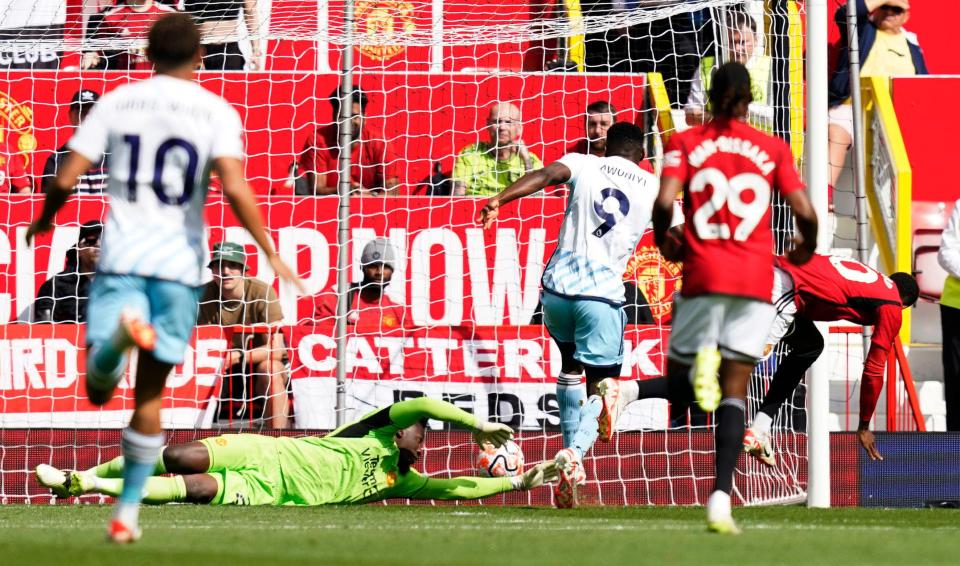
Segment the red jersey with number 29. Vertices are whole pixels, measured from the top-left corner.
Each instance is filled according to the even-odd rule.
[[[804,188],[795,168],[789,146],[782,140],[761,132],[738,120],[716,119],[708,123],[672,136],[665,151],[663,175],[677,178],[684,183],[683,210],[685,216],[683,273],[681,294],[686,297],[708,294],[719,294],[745,297],[770,303],[772,294],[774,254],[771,224],[770,200],[773,189],[784,195]]]

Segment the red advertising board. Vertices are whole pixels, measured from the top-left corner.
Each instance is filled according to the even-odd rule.
[[[476,198],[358,198],[351,202],[350,237],[351,279],[360,281],[359,258],[363,247],[374,237],[388,237],[399,258],[387,293],[392,301],[407,308],[414,326],[527,325],[538,302],[540,276],[555,246],[565,203],[560,197],[530,197],[504,207],[495,228],[483,231],[474,221],[482,201]],[[74,198],[57,216],[57,227],[50,233],[39,236],[32,248],[22,240],[28,223],[40,210],[42,198],[9,196],[0,200],[0,218],[4,219],[0,239],[0,320],[29,320],[29,309],[42,282],[63,269],[66,251],[76,243],[80,223],[105,217],[106,203],[101,197]],[[267,198],[260,204],[278,252],[301,273],[308,294],[332,293],[336,282],[337,246],[337,198]],[[210,245],[225,239],[247,245],[251,268],[249,275],[276,285],[286,322],[293,324],[310,313],[297,312],[299,293],[293,286],[277,283],[266,261],[260,260],[250,238],[238,224],[226,203],[215,198],[206,208]],[[635,280],[658,318],[668,316],[673,292],[680,274],[677,266],[663,262],[647,234],[628,267],[628,276]]]
[[[354,328],[346,349],[346,367],[358,408],[387,404],[412,391],[484,406],[502,403],[524,419],[518,426],[532,428],[547,418],[559,357],[541,326],[528,326],[539,300],[539,278],[554,247],[565,201],[557,197],[531,197],[505,207],[494,229],[482,230],[474,223],[480,200],[465,198],[421,198],[359,199],[352,201],[350,238],[351,278],[359,281],[359,254],[368,240],[387,236],[398,258],[387,296],[409,312],[409,328],[394,335]],[[59,413],[93,409],[82,403],[82,332],[75,326],[14,324],[6,326],[0,342],[0,385],[10,425],[28,413],[27,425],[55,422]],[[24,229],[43,203],[39,197],[10,197],[0,200],[0,215],[6,219],[0,239],[0,315],[5,320],[31,320],[30,308],[40,284],[63,268],[66,251],[76,243],[80,223],[105,216],[106,202],[100,197],[73,199],[59,214],[55,230],[39,237],[31,248],[23,240]],[[250,275],[276,285],[284,314],[300,426],[322,428],[332,426],[334,360],[333,330],[302,320],[311,314],[297,311],[299,294],[292,286],[280,285],[224,203],[216,199],[206,208],[210,244],[224,239],[245,244],[250,254]],[[270,199],[261,204],[278,252],[299,271],[310,294],[334,294],[337,249],[336,198]],[[178,372],[170,399],[187,405],[168,405],[172,426],[192,426],[201,420],[219,368],[219,355],[226,343],[219,329],[201,329],[186,363]],[[678,277],[677,267],[664,263],[648,240],[641,244],[627,271],[648,298],[654,314],[667,320]],[[631,328],[625,336],[626,373],[640,377],[661,374],[665,329],[653,326]],[[93,411],[75,423],[105,426],[105,413]],[[122,391],[112,412],[127,410],[129,399]],[[666,416],[655,413],[655,426],[664,425]]]
[[[507,422],[517,428],[537,430],[557,425],[554,378],[560,371],[560,354],[542,326],[460,327],[413,329],[386,335],[374,329],[351,329],[344,348],[349,412],[354,418],[374,407],[385,406],[411,396],[427,395],[452,402],[473,413]],[[84,388],[85,362],[84,325],[41,325],[13,324],[0,327],[0,428],[62,426],[85,428],[124,426],[133,407],[132,386],[136,378],[130,371],[121,382],[113,399],[101,408],[87,402]],[[222,360],[229,342],[222,327],[198,326],[184,361],[168,378],[164,401],[163,422],[169,428],[211,427],[221,391]],[[289,359],[296,424],[300,428],[331,429],[335,424],[336,352],[332,326],[301,325],[284,327]],[[624,376],[649,377],[661,375],[664,366],[663,331],[657,326],[628,327],[624,340]],[[666,402],[651,402],[624,418],[623,428],[664,428],[667,424]]]

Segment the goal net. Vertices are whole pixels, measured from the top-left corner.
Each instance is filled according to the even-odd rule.
[[[279,282],[220,196],[214,180],[207,210],[209,244],[232,241],[246,249],[246,276],[269,284],[276,296],[235,299],[211,280],[209,305],[220,318],[240,325],[199,325],[186,358],[168,379],[162,418],[172,443],[239,429],[289,435],[289,429],[326,430],[396,401],[428,394],[517,429],[528,464],[550,458],[561,448],[555,386],[561,356],[540,322],[539,283],[564,215],[566,187],[554,187],[505,207],[493,229],[482,230],[475,221],[485,196],[568,152],[601,151],[604,127],[612,120],[637,122],[650,134],[648,166],[657,171],[665,137],[710,113],[699,101],[716,65],[735,58],[748,61],[755,84],[754,124],[800,145],[800,14],[795,1],[639,0],[616,3],[535,0],[514,2],[356,0],[350,26],[342,2],[258,1],[256,12],[197,13],[208,49],[199,83],[233,103],[244,119],[247,175],[279,252],[302,276],[308,295]],[[96,408],[85,399],[84,299],[96,241],[82,225],[102,219],[108,204],[92,171],[81,194],[60,212],[55,231],[26,246],[25,228],[43,204],[40,194],[0,196],[0,314],[10,323],[0,327],[0,494],[5,502],[49,500],[28,475],[38,463],[81,469],[119,453],[119,430],[131,415],[133,374],[125,377],[111,403]],[[0,118],[7,189],[38,193],[56,166],[50,163],[86,107],[72,102],[143,78],[143,33],[106,2],[19,0],[0,3]],[[587,460],[587,500],[602,504],[704,504],[713,478],[712,420],[704,414],[672,415],[666,401],[644,401],[629,407],[611,444],[598,444]],[[663,261],[647,234],[624,276],[629,324],[624,337],[624,378],[658,377],[664,369],[673,293],[679,288],[679,267]],[[802,500],[806,481],[805,414],[801,390],[775,420],[776,469],[763,469],[745,457],[736,471],[736,499],[745,505]],[[352,111],[361,113],[351,157],[349,221],[339,225],[336,95],[345,80],[344,53],[351,53]],[[432,474],[473,474],[474,449],[467,434],[432,423],[423,470]],[[335,339],[337,277],[344,270],[349,280],[346,345],[338,355]],[[753,416],[782,351],[755,371],[748,418]],[[773,223],[780,251],[793,227],[783,203],[774,203]],[[366,256],[390,264],[388,286],[360,267]],[[493,499],[513,503],[550,503],[549,489]],[[338,263],[338,229],[345,229],[347,264]],[[344,371],[344,404],[338,407],[337,369]],[[148,1],[155,15],[173,8]]]

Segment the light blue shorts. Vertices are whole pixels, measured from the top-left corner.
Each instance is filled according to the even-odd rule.
[[[621,307],[600,301],[568,298],[544,292],[541,297],[544,324],[552,337],[559,344],[574,344],[573,358],[585,365],[597,367],[605,367],[623,364],[623,341],[626,322],[626,315]]]
[[[183,362],[185,351],[197,319],[198,303],[202,289],[175,282],[129,275],[98,274],[92,282],[87,307],[87,326],[86,333],[88,345],[103,343],[111,338],[118,326],[121,314],[126,308],[140,313],[144,320],[152,324],[157,334],[157,340],[153,355],[160,362],[178,364]]]

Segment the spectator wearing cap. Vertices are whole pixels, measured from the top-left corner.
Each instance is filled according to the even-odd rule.
[[[100,221],[88,221],[81,226],[77,243],[67,251],[65,269],[43,283],[40,288],[33,309],[33,322],[50,323],[86,323],[86,310],[90,284],[95,274],[100,255],[100,242],[103,226]]]
[[[916,36],[903,29],[910,17],[910,2],[906,0],[849,0],[856,2],[857,31],[862,77],[878,76],[882,77],[924,75],[928,73],[923,54]],[[836,68],[829,85],[829,157],[831,172],[831,187],[835,186],[843,170],[847,153],[853,142],[853,114],[850,96],[850,62],[847,32],[847,9],[845,5],[838,8],[835,14],[835,20],[840,32],[841,49]]]
[[[393,248],[385,238],[378,238],[366,243],[361,255],[362,282],[352,285],[348,293],[348,306],[347,323],[358,327],[381,332],[397,331],[405,327],[406,319],[403,307],[391,301],[384,291],[392,280],[396,258]],[[336,321],[337,307],[337,295],[333,292],[326,292],[301,299],[297,310],[305,315],[302,319],[316,323],[331,322]]]
[[[87,37],[94,40],[131,41],[135,45],[125,45],[122,49],[89,51],[83,54],[81,65],[82,69],[111,70],[139,70],[148,71],[152,70],[152,65],[146,56],[146,40],[148,32],[153,23],[162,16],[177,11],[172,7],[155,0],[118,0],[116,5],[109,7],[90,18],[87,27]]]
[[[286,368],[287,354],[283,334],[278,330],[283,318],[277,295],[271,286],[247,275],[246,253],[242,245],[231,242],[221,242],[215,245],[210,264],[213,280],[204,286],[199,306],[198,325],[210,325],[247,327],[235,329],[232,345],[225,364],[222,399],[228,398],[227,392],[243,392],[247,377],[253,376],[253,399],[239,399],[239,409],[231,409],[232,404],[220,402],[233,417],[243,417],[247,411],[254,411],[256,420],[263,419],[267,427],[279,429],[289,426],[289,403],[287,392],[289,381]],[[276,332],[268,334],[250,332],[248,327],[278,326]],[[228,415],[221,411],[221,420]]]
[[[522,139],[523,123],[520,109],[512,103],[496,103],[490,107],[486,122],[489,141],[475,143],[464,148],[457,155],[453,170],[453,195],[458,196],[492,196],[499,193],[526,173],[543,167],[542,161],[534,154],[528,150]]]
[[[351,118],[351,192],[356,195],[391,195],[396,193],[396,188],[399,183],[398,160],[385,140],[367,124],[366,111],[369,101],[367,95],[359,89],[354,89],[350,98],[352,103]],[[317,128],[305,141],[303,149],[298,158],[299,180],[295,189],[296,194],[311,195],[329,195],[338,193],[340,144],[339,138],[340,132],[339,123],[340,105],[339,90],[334,90],[329,99],[332,109],[332,123]]]
[[[82,194],[100,194],[106,190],[108,175],[105,159],[103,156],[99,163],[78,178],[75,192]],[[69,118],[71,126],[75,129],[85,118],[99,99],[99,94],[93,90],[83,89],[74,94],[69,105]],[[48,191],[53,182],[69,151],[66,143],[49,156],[44,166],[41,188],[44,193]]]

